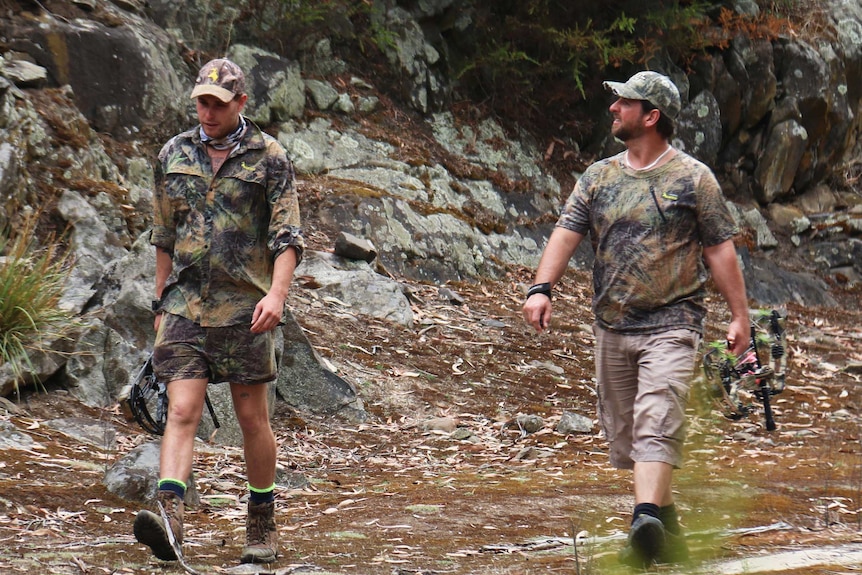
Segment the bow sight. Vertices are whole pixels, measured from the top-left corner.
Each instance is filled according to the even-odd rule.
[[[755,406],[744,402],[745,397],[752,397],[762,404],[766,429],[772,431],[776,428],[770,399],[785,389],[786,352],[785,316],[776,310],[757,310],[750,312],[751,326],[751,339],[749,347],[741,356],[737,357],[730,353],[726,342],[712,342],[702,360],[704,375],[718,397],[718,402],[729,419],[738,420],[755,411]],[[765,362],[760,358],[768,358]]]

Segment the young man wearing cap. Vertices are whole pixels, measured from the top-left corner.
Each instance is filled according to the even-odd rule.
[[[277,555],[274,492],[276,460],[276,441],[269,421],[268,384],[276,378],[274,331],[281,321],[289,285],[304,248],[293,167],[280,144],[241,114],[247,100],[243,71],[230,60],[216,59],[202,66],[190,97],[195,100],[199,125],[172,138],[160,151],[155,172],[154,219],[151,242],[156,247],[154,371],[167,385],[169,409],[160,455],[160,476],[157,500],[165,510],[172,533],[181,544],[183,535],[184,494],[192,469],[194,443],[208,384],[228,383],[243,439],[249,492],[245,542],[240,562],[273,562]],[[177,560],[160,513],[141,511],[134,522],[134,535],[162,560]]]
[[[639,569],[655,562],[682,562],[689,556],[681,533],[671,487],[673,470],[681,465],[685,430],[685,409],[706,311],[704,302],[707,268],[730,309],[731,318],[726,337],[736,355],[746,349],[750,337],[747,297],[732,238],[738,232],[711,169],[669,144],[681,105],[678,90],[668,77],[650,71],[637,73],[626,82],[604,82],[616,98],[609,109],[613,117],[612,134],[624,143],[627,150],[592,164],[578,180],[548,241],[523,308],[524,319],[539,332],[547,328],[552,314],[551,287],[560,279],[579,243],[589,233],[595,253],[593,272],[597,384],[599,418],[610,447],[610,463],[618,468],[632,469],[635,504],[627,543],[619,560]]]

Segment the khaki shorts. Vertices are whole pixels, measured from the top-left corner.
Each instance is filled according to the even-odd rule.
[[[227,382],[242,384],[254,384],[269,383],[277,378],[273,330],[259,335],[252,333],[247,325],[212,328],[205,328],[183,317],[166,313],[163,317],[155,341],[153,355],[153,366],[156,376],[165,383],[182,379],[206,379],[213,383]]]
[[[677,329],[655,334],[625,335],[615,333],[593,326],[596,337],[596,364],[599,420],[610,445],[610,463],[617,468],[631,469],[635,462],[665,462],[678,469],[682,462],[686,425],[685,411],[701,334],[689,329]]]

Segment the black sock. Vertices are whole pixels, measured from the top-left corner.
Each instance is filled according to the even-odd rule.
[[[680,535],[681,529],[675,504],[673,504],[659,508],[659,518],[668,532],[675,535]]]
[[[274,484],[271,488],[264,490],[260,490],[249,488],[249,497],[251,502],[256,504],[267,503],[274,501]]]
[[[158,487],[159,491],[168,491],[176,494],[181,500],[184,499],[186,488],[185,484],[176,480],[168,479],[163,479],[158,482]]]
[[[632,524],[636,518],[641,515],[648,515],[656,518],[660,518],[660,509],[658,505],[650,503],[640,503],[635,506],[632,517]]]

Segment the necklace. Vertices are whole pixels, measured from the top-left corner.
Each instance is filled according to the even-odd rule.
[[[661,160],[665,156],[674,148],[669,144],[665,151],[660,154],[655,160],[648,165],[640,168],[636,168],[631,165],[628,159],[628,150],[626,150],[624,159],[624,163],[631,169],[637,171],[645,171],[651,169],[657,165]]]

